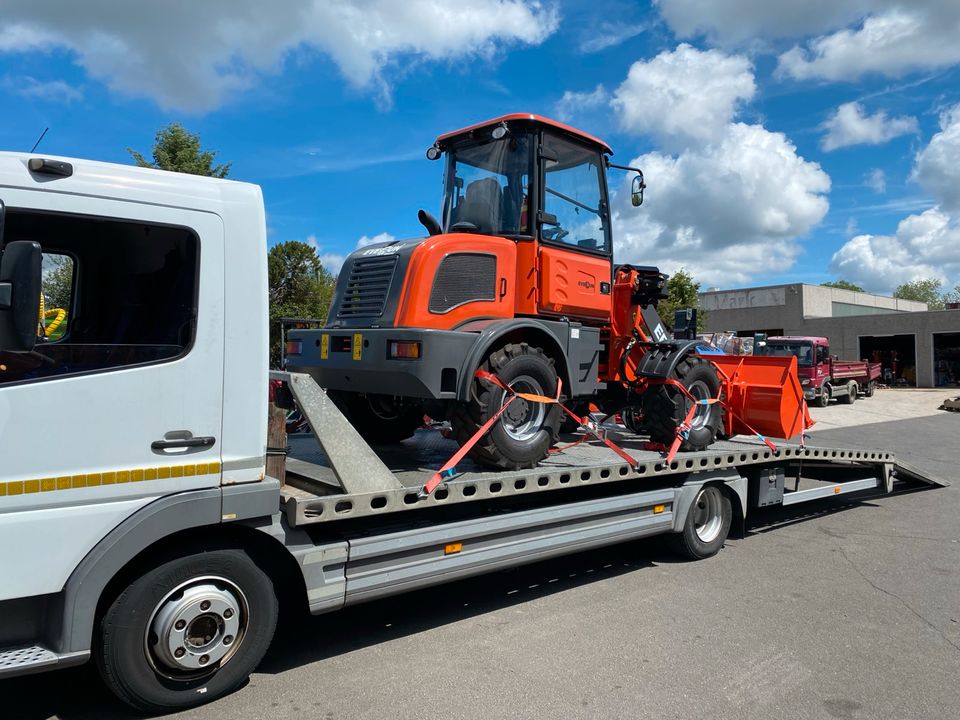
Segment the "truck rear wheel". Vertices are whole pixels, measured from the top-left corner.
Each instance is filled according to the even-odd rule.
[[[864,390],[864,396],[869,398],[875,394],[876,385],[876,381],[870,381]]]
[[[423,409],[419,405],[407,403],[391,396],[376,394],[362,394],[346,391],[328,390],[328,395],[364,439],[371,444],[385,444],[396,443],[409,437],[423,424]]]
[[[272,581],[242,550],[230,548],[173,557],[136,578],[110,604],[101,620],[99,638],[93,651],[104,681],[121,700],[144,712],[163,712],[196,706],[232,692],[244,682],[263,657],[273,637],[279,608]]]
[[[732,508],[729,496],[717,485],[707,485],[700,488],[687,514],[683,529],[680,533],[671,536],[676,551],[687,557],[695,560],[708,558],[720,551],[728,536],[732,518]]]
[[[562,411],[557,404],[540,404],[517,398],[510,405],[498,421],[472,448],[469,455],[479,464],[500,469],[517,469],[533,467],[548,455],[549,449],[556,440],[561,422]],[[507,345],[491,353],[480,368],[493,374],[517,392],[553,396],[557,387],[557,376],[552,360],[539,348],[520,343]],[[471,388],[470,402],[458,404],[452,412],[451,423],[457,441],[463,446],[492,417],[497,413],[509,397],[505,390],[475,378]]]
[[[691,400],[677,389],[668,385],[661,385],[648,388],[641,397],[645,424],[652,440],[668,445],[675,441],[677,428],[685,419],[691,406]],[[691,355],[680,360],[673,375],[696,400],[704,400],[717,397],[720,385],[716,371],[708,361]],[[681,442],[680,449],[684,451],[696,451],[703,450],[713,443],[721,426],[722,417],[721,405],[714,403],[697,406],[686,438]]]

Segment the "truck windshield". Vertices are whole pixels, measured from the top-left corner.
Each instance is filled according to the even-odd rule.
[[[493,235],[531,235],[528,214],[529,180],[532,165],[531,138],[528,134],[512,133],[501,139],[455,146],[447,150],[447,166],[443,207],[443,231],[448,232],[476,232]]]
[[[779,356],[788,356],[792,355],[797,357],[799,367],[812,367],[813,363],[813,346],[809,343],[778,343],[769,341],[764,345],[755,348],[754,355]]]

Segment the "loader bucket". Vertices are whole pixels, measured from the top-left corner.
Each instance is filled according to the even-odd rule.
[[[797,361],[795,357],[716,355],[704,355],[717,369],[723,388],[725,403],[729,410],[725,417],[725,429],[729,435],[758,433],[767,437],[791,439],[813,425],[806,405],[797,373]]]

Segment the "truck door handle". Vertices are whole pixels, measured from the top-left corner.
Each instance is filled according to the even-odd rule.
[[[204,436],[200,437],[193,437],[180,439],[160,440],[152,441],[151,450],[161,452],[172,449],[206,448],[211,447],[215,444],[216,439],[211,436]]]

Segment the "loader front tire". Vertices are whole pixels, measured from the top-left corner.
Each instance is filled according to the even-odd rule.
[[[518,469],[535,467],[538,462],[547,457],[550,448],[556,441],[562,419],[562,411],[558,405],[537,403],[517,398],[470,451],[471,458],[479,464],[496,469]],[[480,368],[495,375],[515,391],[551,397],[556,393],[557,375],[553,362],[540,348],[520,343],[506,345],[490,353]],[[461,446],[466,444],[483,425],[500,410],[509,397],[507,392],[493,384],[475,378],[471,386],[469,402],[456,405],[451,414],[451,423],[455,438]]]
[[[648,388],[641,397],[645,424],[652,440],[669,446],[677,437],[677,428],[682,424],[688,413],[692,403],[685,395],[676,388],[669,385],[661,385]],[[674,370],[673,378],[680,382],[698,401],[717,397],[720,385],[716,371],[710,363],[702,358],[690,355],[681,359]],[[691,421],[691,426],[680,446],[681,451],[703,451],[714,442],[722,424],[722,410],[718,403],[698,405]]]

